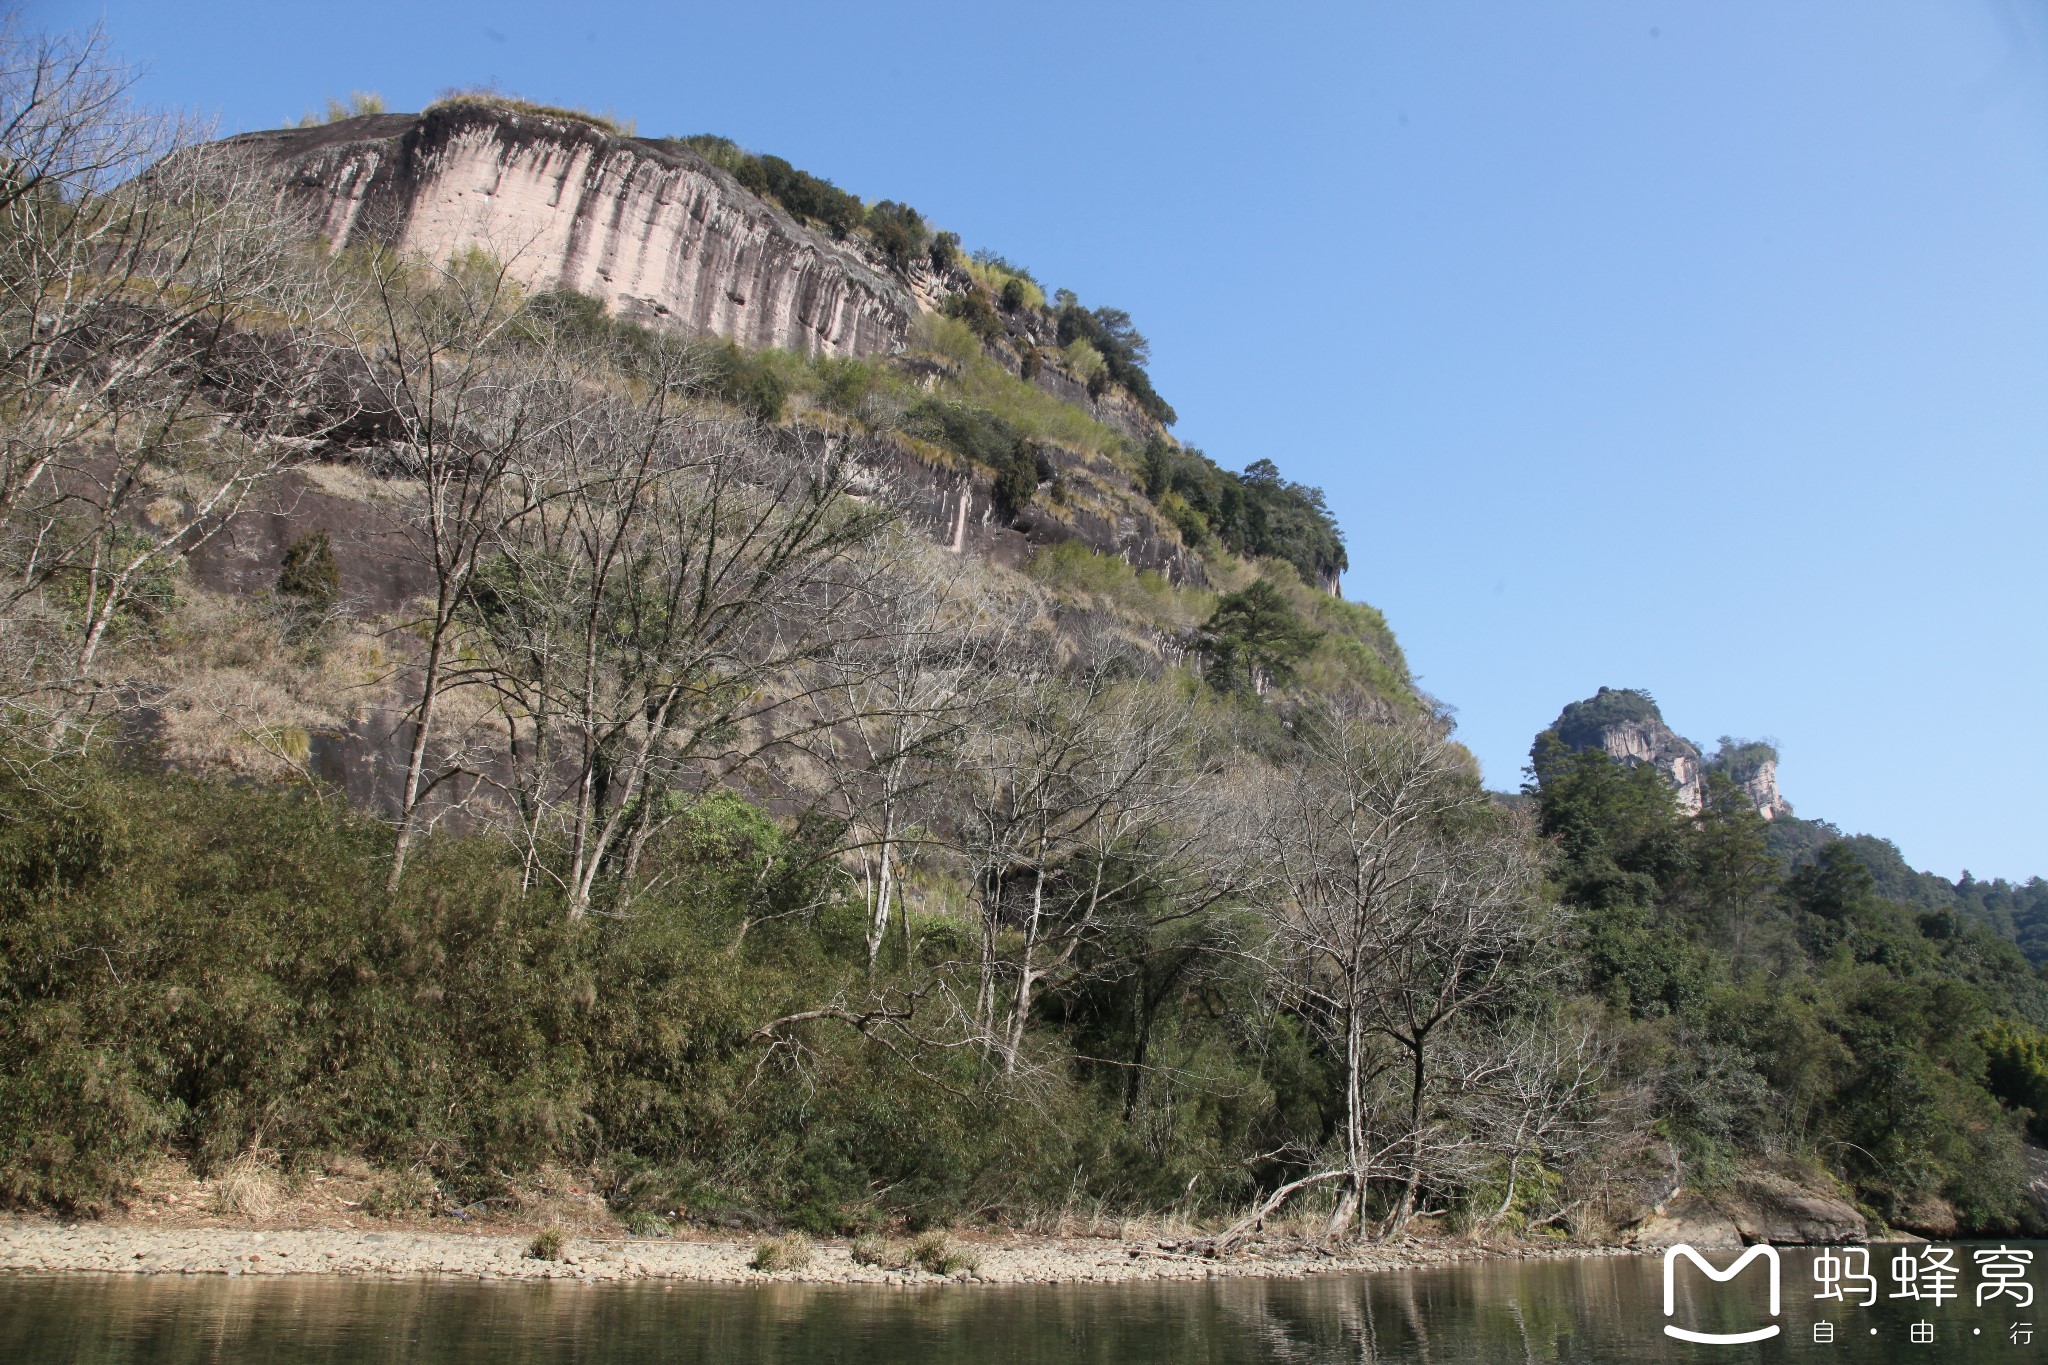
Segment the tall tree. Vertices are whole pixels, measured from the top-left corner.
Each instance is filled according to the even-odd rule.
[[[1274,983],[1326,1044],[1340,1068],[1341,1128],[1334,1150],[1315,1158],[1308,1173],[1282,1185],[1219,1241],[1234,1241],[1300,1189],[1333,1182],[1341,1189],[1327,1232],[1351,1237],[1374,1181],[1393,1181],[1398,1191],[1388,1226],[1408,1218],[1429,1152],[1431,1044],[1448,1020],[1501,996],[1513,958],[1538,930],[1532,861],[1518,833],[1489,808],[1466,759],[1428,718],[1390,718],[1360,698],[1344,698],[1298,717],[1296,745],[1272,795],[1266,836],[1276,864],[1278,892],[1266,905],[1279,955]]]
[[[532,315],[507,261],[476,248],[437,265],[380,254],[369,261],[375,324],[366,330],[361,364],[396,435],[391,447],[394,471],[417,487],[406,526],[411,553],[432,580],[431,595],[405,627],[421,640],[406,718],[409,724],[388,887],[397,888],[436,788],[470,770],[458,759],[438,763],[434,747],[444,694],[456,678],[449,667],[462,613],[479,566],[514,525],[534,510],[519,498],[506,496],[506,475],[522,460],[538,462],[539,453],[575,426],[590,395],[565,366],[566,352],[533,342]]]
[[[502,697],[529,844],[529,866],[561,879],[574,917],[585,915],[607,873],[629,874],[647,840],[682,808],[689,794],[753,761],[805,721],[806,667],[876,630],[864,607],[880,569],[862,550],[891,518],[886,509],[850,496],[857,470],[842,443],[783,435],[744,422],[619,398],[592,410],[543,445],[552,453],[545,469],[522,470],[490,571],[476,596],[485,653],[475,672]],[[544,843],[560,837],[560,859],[544,857]]]

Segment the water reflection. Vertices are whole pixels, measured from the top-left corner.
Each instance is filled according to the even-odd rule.
[[[1663,1337],[1661,1262],[1655,1258],[1491,1263],[1420,1272],[1283,1281],[1245,1280],[1108,1287],[865,1289],[794,1285],[755,1286],[389,1283],[313,1278],[258,1279],[87,1277],[0,1280],[0,1360],[73,1361],[104,1365],[218,1362],[630,1362],[1103,1362],[1425,1362],[1860,1361],[1925,1360],[1935,1353],[1906,1341],[1910,1321],[1932,1318],[1943,1363],[2035,1359],[2042,1348],[2011,1345],[2002,1314],[1961,1303],[1928,1312],[1887,1301],[1868,1309],[1813,1302],[1805,1253],[1786,1253],[1782,1337],[1744,1348],[1692,1346]],[[1722,1285],[1681,1277],[1679,1317],[1705,1330],[1736,1330],[1766,1322],[1763,1278]],[[1838,1343],[1814,1345],[1815,1307],[1833,1311]]]

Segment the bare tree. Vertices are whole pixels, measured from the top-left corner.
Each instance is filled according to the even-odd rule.
[[[1342,1130],[1334,1152],[1272,1194],[1214,1245],[1227,1247],[1300,1189],[1332,1182],[1341,1186],[1327,1235],[1351,1236],[1372,1181],[1397,1180],[1402,1191],[1390,1226],[1410,1215],[1420,1174],[1443,1138],[1431,1130],[1430,1046],[1447,1022],[1496,998],[1508,987],[1510,965],[1538,931],[1531,864],[1513,830],[1502,830],[1462,756],[1431,718],[1390,718],[1358,700],[1340,701],[1297,718],[1298,745],[1270,801],[1267,832],[1281,892],[1266,907],[1279,956],[1275,983],[1341,1062]]]
[[[1371,1025],[1401,1048],[1408,1080],[1405,1119],[1409,1148],[1401,1193],[1388,1223],[1396,1232],[1413,1216],[1418,1188],[1430,1165],[1432,1054],[1452,1021],[1486,1011],[1534,988],[1541,968],[1537,948],[1550,924],[1537,894],[1538,869],[1530,831],[1522,820],[1483,808],[1461,811],[1458,825],[1435,836],[1440,845],[1429,874],[1396,899],[1386,950],[1377,963]]]
[[[1017,1070],[1036,998],[1046,982],[1071,969],[1082,946],[1102,930],[1106,917],[1143,895],[1146,914],[1160,922],[1199,913],[1240,891],[1239,842],[1221,837],[1225,810],[1206,798],[1212,784],[1196,763],[1199,735],[1188,696],[1133,676],[1129,660],[1110,653],[1069,672],[1045,666],[1018,679],[970,738],[963,757],[957,844],[973,877],[981,919],[976,1022],[1008,1073]],[[1004,953],[1005,930],[1014,933],[1014,952]]]
[[[918,802],[947,772],[968,732],[983,722],[983,708],[1001,687],[997,665],[1021,630],[1014,611],[983,576],[966,570],[956,559],[904,534],[890,541],[883,589],[873,598],[874,628],[856,642],[817,660],[807,690],[810,739],[805,746],[848,830],[841,849],[856,865],[866,911],[865,948],[870,979],[892,922],[901,930],[906,963],[910,955],[908,917],[901,909],[904,875],[917,852],[932,842],[917,821]]]
[[[0,25],[0,624],[4,624],[5,709],[16,732],[82,739],[91,729],[73,724],[107,693],[99,659],[123,614],[163,593],[170,573],[230,520],[258,485],[304,453],[329,416],[307,401],[348,300],[347,288],[280,218],[269,183],[229,150],[199,146],[193,125],[139,109],[99,30],[74,39],[33,36],[13,18]]]
[[[1453,1056],[1450,1070],[1470,1082],[1460,1087],[1456,1105],[1469,1140],[1493,1165],[1502,1192],[1498,1204],[1482,1216],[1495,1225],[1513,1213],[1519,1198],[1547,1174],[1554,1178],[1604,1147],[1627,1125],[1628,1106],[1615,1104],[1610,1093],[1611,1047],[1590,1020],[1537,1016],[1515,1031],[1483,1031],[1469,1038],[1467,1056]],[[1539,1222],[1553,1220],[1569,1210],[1555,1203]]]
[[[505,261],[475,250],[438,265],[378,254],[368,261],[373,321],[364,331],[361,369],[396,437],[391,446],[392,471],[417,483],[418,494],[405,527],[412,554],[432,575],[432,597],[403,629],[420,637],[422,645],[407,718],[410,726],[388,885],[396,889],[423,821],[423,809],[439,785],[465,771],[460,763],[433,763],[436,726],[444,694],[454,681],[449,660],[472,581],[484,557],[531,508],[504,493],[507,471],[575,425],[586,397],[558,350],[536,342],[527,301]]]
[[[521,469],[487,576],[472,592],[485,651],[477,671],[503,696],[532,869],[560,877],[577,918],[588,912],[601,877],[614,871],[629,883],[641,849],[696,790],[750,762],[785,737],[781,727],[804,722],[805,666],[872,630],[862,605],[875,590],[873,560],[858,553],[891,518],[887,510],[850,498],[854,467],[841,443],[791,436],[654,402],[621,399],[589,412],[544,444],[552,463]],[[541,855],[550,836],[562,840],[559,867]]]

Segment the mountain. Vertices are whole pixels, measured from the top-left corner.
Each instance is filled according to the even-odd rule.
[[[0,243],[18,349],[0,371],[0,664],[0,1200],[64,1210],[116,1206],[167,1151],[209,1170],[356,1159],[382,1170],[379,1205],[469,1210],[565,1173],[639,1227],[776,1220],[827,1233],[1094,1206],[1205,1222],[1221,1254],[1298,1197],[1326,1240],[1420,1227],[1610,1238],[1674,1195],[1722,1189],[1732,1208],[1825,1195],[1829,1237],[1888,1222],[2002,1232],[2034,1224],[2023,1153],[2048,1104],[2048,989],[2020,951],[1983,924],[1891,899],[1848,842],[1789,814],[1768,747],[1724,741],[1711,759],[1667,727],[1647,693],[1609,690],[1568,708],[1537,745],[1528,800],[1495,799],[1378,611],[1335,592],[1348,555],[1324,498],[1258,451],[1231,470],[1179,438],[1136,322],[886,202],[713,135],[642,139],[599,117],[488,95],[191,146],[132,178],[47,188],[127,124],[53,123],[41,141],[2,126]],[[2,96],[95,70],[30,50],[0,64]]]
[[[1839,843],[1866,870],[1882,898],[1919,910],[1947,912],[1984,926],[2019,948],[2037,965],[2048,963],[2048,882],[2037,876],[2023,883],[1976,880],[1967,873],[1953,882],[1930,872],[1914,871],[1891,840],[1867,834],[1846,835],[1830,821],[1799,818],[1776,786],[1776,750],[1768,743],[1722,738],[1717,753],[1703,759],[1698,746],[1670,730],[1653,698],[1643,690],[1601,687],[1595,695],[1566,705],[1555,722],[1538,736],[1532,749],[1532,763],[1554,762],[1554,753],[1601,752],[1624,767],[1649,766],[1666,780],[1682,813],[1695,816],[1702,812],[1707,774],[1723,773],[1756,812],[1771,823],[1767,844],[1772,855],[1788,872],[1815,865],[1823,849]]]

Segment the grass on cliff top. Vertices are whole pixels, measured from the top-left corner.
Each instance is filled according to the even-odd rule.
[[[620,120],[611,114],[602,114],[574,107],[542,104],[483,87],[445,91],[427,110],[456,108],[501,109],[520,114],[578,122],[617,135],[632,136],[634,132],[633,120]]]
[[[973,278],[987,289],[992,297],[1001,297],[1006,285],[1015,280],[1021,294],[1021,306],[1026,309],[1039,310],[1045,308],[1046,298],[1042,287],[1027,275],[981,259],[968,259],[961,264]]]

